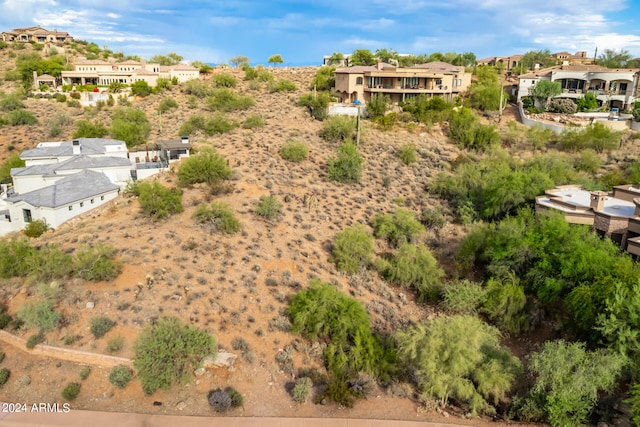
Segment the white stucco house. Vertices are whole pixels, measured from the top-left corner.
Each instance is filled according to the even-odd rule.
[[[61,224],[75,217],[107,203],[117,197],[120,191],[133,179],[143,179],[161,171],[168,170],[169,164],[189,156],[190,145],[187,137],[173,140],[165,140],[146,145],[130,153],[124,141],[99,138],[80,138],[72,141],[52,142],[41,142],[33,149],[25,150],[20,156],[25,162],[25,167],[11,169],[13,186],[4,185],[0,186],[0,236],[22,230],[30,221],[43,220],[52,228],[56,228]]]

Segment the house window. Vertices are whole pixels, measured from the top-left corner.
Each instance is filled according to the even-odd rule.
[[[84,206],[84,202],[80,202],[80,207],[83,207]]]
[[[104,195],[102,195],[101,198],[102,202],[104,199]]]
[[[94,199],[91,199],[90,202],[92,204],[94,204]]]
[[[32,220],[32,214],[30,209],[23,209],[23,214],[24,222],[26,223],[30,223]]]
[[[73,206],[71,205],[69,205],[68,208],[69,211],[72,211],[73,210]]]
[[[356,85],[362,85],[363,83],[363,77],[357,77],[356,80]]]

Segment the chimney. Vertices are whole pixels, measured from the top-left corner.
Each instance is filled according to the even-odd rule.
[[[590,194],[590,207],[595,211],[602,211],[604,208],[604,204],[606,199],[608,195],[606,192],[600,191],[591,191]]]
[[[189,137],[187,136],[181,136],[181,142],[184,144],[189,144]]]
[[[76,139],[72,141],[73,155],[76,156],[81,154],[81,150],[80,141]]]

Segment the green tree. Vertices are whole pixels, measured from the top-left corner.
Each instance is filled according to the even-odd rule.
[[[627,49],[622,49],[618,52],[614,49],[605,49],[603,53],[599,55],[596,64],[609,68],[635,68],[635,63],[632,59],[632,56]]]
[[[139,80],[131,84],[131,93],[136,96],[145,97],[151,94],[152,93],[152,89],[147,82],[143,80]]]
[[[391,49],[381,48],[383,49],[377,49],[375,53],[375,57],[382,62],[388,63],[390,64],[398,60],[398,54],[395,50]]]
[[[441,290],[441,280],[444,275],[444,273],[438,265],[437,261],[429,249],[422,245],[403,243],[399,247],[391,256],[388,260],[383,260],[377,264],[378,269],[384,277],[392,283],[417,290],[421,301],[436,300]]]
[[[236,68],[242,68],[245,66],[249,66],[250,60],[249,62],[249,57],[240,55],[241,56],[237,56],[233,57],[229,60],[232,65]]]
[[[137,191],[139,195],[138,199],[143,213],[157,220],[165,218],[170,215],[184,211],[182,203],[182,191],[179,189],[170,189],[155,181],[152,182],[144,181],[137,184]]]
[[[332,261],[336,263],[338,269],[343,272],[351,274],[357,273],[360,269],[365,268],[370,264],[374,251],[374,239],[363,224],[358,224],[347,228],[336,235],[333,246],[332,255]]]
[[[542,68],[548,67],[556,65],[556,60],[548,49],[544,49],[546,50],[530,51],[526,52],[521,59],[520,62],[523,71],[533,70],[537,64]]]
[[[115,109],[112,115],[112,124],[110,132],[113,138],[125,141],[129,148],[145,143],[149,135],[151,127],[146,115],[144,111],[130,107],[120,107]]]
[[[599,104],[595,94],[593,91],[587,91],[582,97],[575,99],[578,106],[578,111],[582,112],[594,110],[598,108]]]
[[[216,356],[215,338],[206,332],[190,326],[184,325],[179,319],[170,317],[158,320],[156,324],[145,328],[138,337],[134,345],[135,356],[134,365],[145,393],[152,394],[159,389],[167,390],[175,382],[183,382],[190,378],[192,373],[201,363],[203,358],[207,356]]]
[[[497,329],[486,324],[476,317],[463,315],[441,317],[421,323],[397,334],[399,356],[412,370],[417,380],[419,389],[425,398],[439,397],[445,405],[450,397],[469,403],[472,413],[494,414],[496,405],[504,398],[521,370],[519,361],[500,345],[500,334]]]
[[[276,54],[269,57],[267,62],[273,66],[277,65],[275,64],[280,64],[284,62],[282,57],[280,54]]]
[[[329,65],[341,65],[344,60],[345,60],[345,56],[342,53],[338,52],[334,52],[331,56],[328,61]]]
[[[219,185],[222,181],[230,178],[232,174],[232,169],[228,166],[227,161],[223,156],[213,149],[205,149],[199,153],[184,160],[178,170],[178,184],[183,187],[189,187],[198,183],[205,183],[212,187]]]
[[[0,183],[12,183],[12,178],[10,173],[12,169],[25,167],[25,161],[20,158],[19,154],[14,153],[6,160],[0,165]]]
[[[374,118],[379,117],[385,115],[391,103],[391,100],[389,96],[381,93],[377,93],[372,95],[371,100],[367,103],[366,108],[368,114],[370,118]]]
[[[190,65],[198,69],[199,69],[200,73],[204,74],[208,74],[212,72],[213,71],[213,67],[212,66],[201,61],[192,61]]]
[[[491,67],[478,67],[476,70],[477,81],[471,84],[470,90],[473,106],[478,109],[485,110],[497,111],[504,106],[504,102],[508,99],[508,95],[504,91],[502,85],[499,81],[497,71]],[[503,105],[500,105],[501,100],[503,100]]]
[[[109,134],[109,130],[101,122],[88,120],[80,120],[76,122],[76,129],[73,134],[72,138],[101,138],[108,134]]]
[[[547,109],[551,98],[561,94],[563,90],[559,81],[541,80],[535,85],[531,91],[531,94],[538,103],[543,106],[543,108]]]
[[[312,87],[316,90],[323,91],[328,91],[332,89],[335,85],[335,79],[334,74],[335,70],[335,66],[322,66],[317,70],[312,83]]]
[[[364,49],[358,49],[353,51],[350,60],[350,65],[363,66],[376,65],[376,58],[374,54],[370,50]]]
[[[304,106],[308,108],[311,116],[317,120],[324,120],[328,115],[328,106],[331,98],[328,92],[315,92],[311,93],[308,93],[301,96],[298,101],[299,105]]]
[[[529,398],[537,402],[542,402],[542,408],[546,414],[548,420],[553,427],[572,427],[583,424],[587,420],[587,416],[596,403],[601,392],[610,392],[615,388],[617,381],[625,362],[623,356],[600,351],[586,351],[583,343],[567,343],[563,341],[551,341],[545,343],[542,350],[531,355],[529,370],[537,376]]]
[[[180,55],[174,52],[172,52],[165,55],[156,55],[152,56],[149,60],[150,63],[157,63],[164,66],[170,66],[179,64],[184,58]]]

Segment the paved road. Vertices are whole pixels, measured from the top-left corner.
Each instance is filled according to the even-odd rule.
[[[239,427],[469,427],[453,424],[383,420],[370,420],[335,418],[318,419],[308,418],[219,417],[190,417],[100,412],[77,410],[72,410],[68,413],[0,413],[0,427],[33,427],[40,426],[53,427],[57,426],[74,427],[181,427]]]

